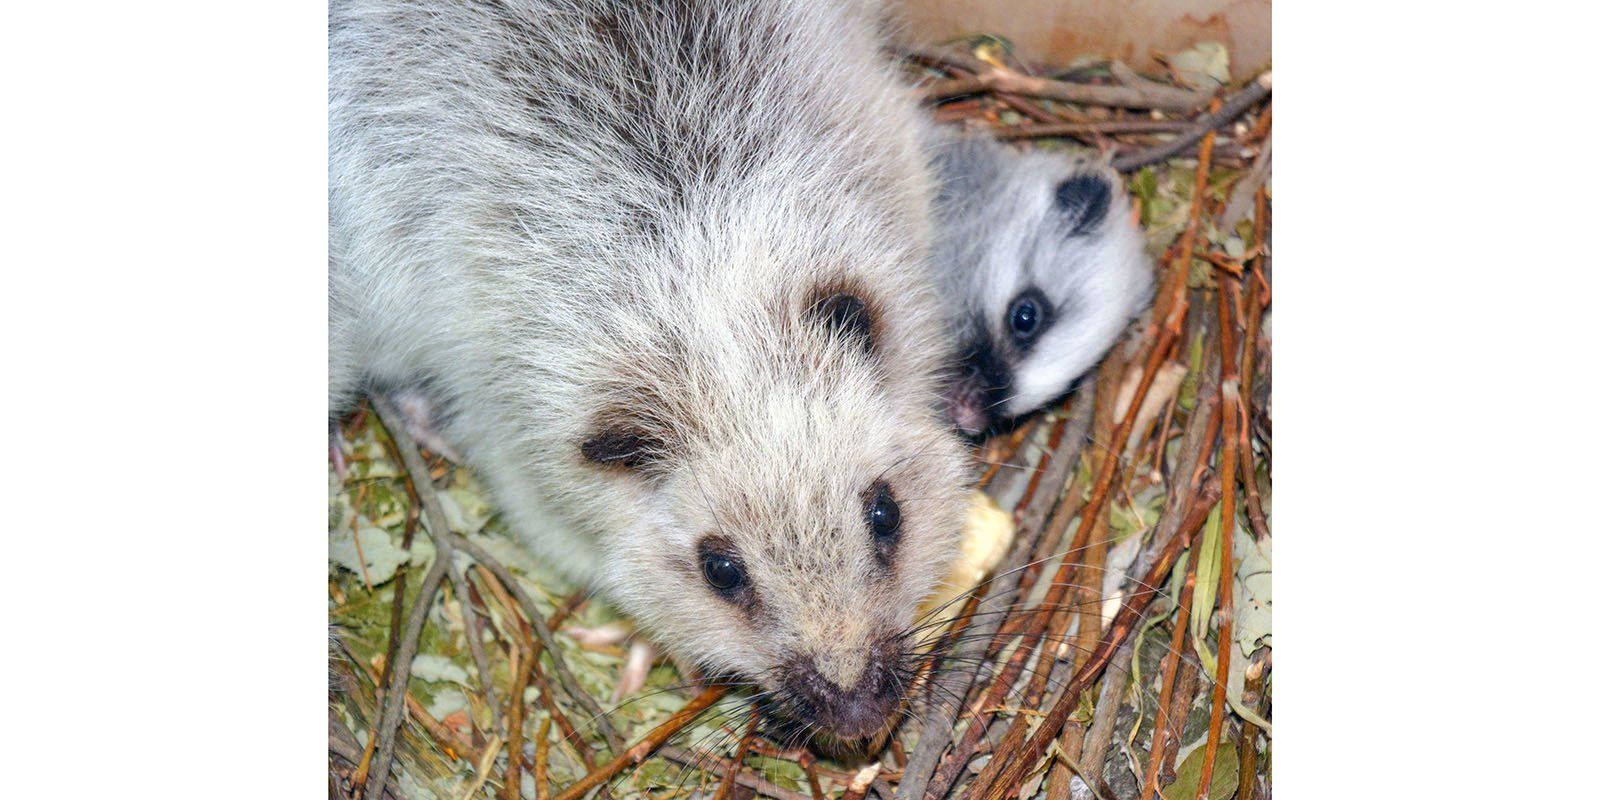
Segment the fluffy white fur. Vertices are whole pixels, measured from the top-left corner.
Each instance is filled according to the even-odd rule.
[[[875,17],[850,3],[800,0],[641,2],[335,0],[330,19],[330,381],[333,408],[342,410],[363,388],[407,388],[427,394],[443,435],[487,481],[511,525],[533,549],[576,579],[592,582],[668,650],[713,672],[735,673],[778,687],[786,664],[807,658],[838,688],[855,685],[883,636],[902,630],[954,551],[967,475],[963,450],[939,419],[936,373],[947,357],[947,328],[924,267],[932,187],[919,146],[917,109],[880,53]],[[736,546],[760,602],[748,611],[716,595],[701,576],[696,543],[713,533]],[[873,353],[806,316],[819,290],[843,286],[874,309]],[[661,441],[661,457],[645,469],[596,465],[580,451],[584,441],[615,426],[647,432]],[[888,569],[875,562],[862,496],[880,478],[892,487],[904,515],[902,539]]]
[[[1010,380],[1002,386],[972,387],[985,378],[971,363],[956,388],[955,417],[970,432],[990,421],[1022,415],[1062,395],[1074,380],[1095,365],[1149,300],[1154,273],[1120,179],[1109,167],[1086,158],[1041,151],[1019,152],[986,138],[940,133],[931,136],[940,188],[936,211],[939,228],[934,257],[945,289],[961,309],[958,334],[970,363],[981,349]],[[1097,176],[1111,188],[1107,213],[1085,231],[1056,202],[1056,189],[1073,176]],[[1044,293],[1053,305],[1054,321],[1027,350],[1014,346],[1008,333],[1007,314],[1015,297],[1032,286]],[[961,400],[980,399],[982,406],[961,408]]]

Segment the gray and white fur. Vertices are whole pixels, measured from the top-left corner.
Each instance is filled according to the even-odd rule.
[[[968,477],[963,445],[941,420],[938,374],[947,356],[947,330],[926,264],[933,187],[918,140],[919,111],[881,53],[876,17],[853,3],[810,0],[606,2],[602,0],[334,0],[330,16],[330,392],[336,414],[366,390],[423,394],[441,434],[486,481],[510,525],[533,550],[628,613],[658,645],[709,674],[755,680],[780,712],[843,738],[871,735],[891,716],[906,683],[900,637],[956,548]]]
[[[1113,169],[1087,158],[1040,151],[1018,152],[987,138],[939,132],[930,135],[940,187],[936,209],[939,231],[934,257],[947,295],[959,305],[960,372],[948,395],[951,417],[965,433],[975,434],[1036,409],[1064,394],[1075,380],[1096,364],[1151,298],[1153,270],[1122,184]]]

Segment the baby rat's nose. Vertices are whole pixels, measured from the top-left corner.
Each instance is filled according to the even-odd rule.
[[[813,723],[843,739],[857,739],[872,736],[883,728],[902,698],[904,682],[894,674],[900,651],[888,646],[872,647],[852,686],[842,687],[819,670],[816,661],[809,657],[796,658],[785,671],[783,687],[788,705],[801,721]]]

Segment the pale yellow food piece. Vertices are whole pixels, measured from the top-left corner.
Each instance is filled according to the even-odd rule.
[[[926,615],[927,630],[919,637],[919,646],[931,645],[942,633],[952,619],[962,612],[964,601],[956,600],[980,585],[1000,563],[1014,542],[1015,528],[1012,514],[1003,510],[983,491],[974,491],[971,495],[958,556],[934,594],[923,603],[919,613]]]

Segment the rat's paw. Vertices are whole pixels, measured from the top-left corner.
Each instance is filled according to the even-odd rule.
[[[636,638],[636,632],[631,625],[621,622],[613,622],[594,628],[570,626],[563,630],[586,650],[603,651],[618,647],[632,639],[627,650],[627,659],[623,667],[619,670],[617,682],[610,700],[614,704],[636,693],[643,688],[656,655],[655,647],[642,639]]]

